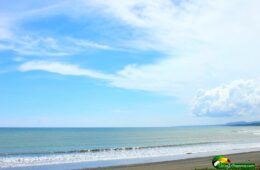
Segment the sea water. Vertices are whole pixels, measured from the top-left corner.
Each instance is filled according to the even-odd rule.
[[[121,162],[120,161],[136,163],[140,159],[153,160],[159,160],[163,157],[174,158],[176,159],[181,158],[185,155],[201,155],[218,152],[218,153],[239,152],[250,150],[260,150],[260,127],[246,126],[203,126],[199,127],[180,127],[158,128],[0,128],[0,168],[10,168],[48,165],[72,163],[83,163],[98,166],[103,161]]]

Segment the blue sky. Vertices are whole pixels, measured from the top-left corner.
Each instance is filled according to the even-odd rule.
[[[259,119],[260,104],[259,67],[260,61],[258,51],[259,47],[260,13],[257,8],[259,2],[255,0],[245,2],[241,0],[221,1],[213,2],[209,0],[185,1],[157,0],[153,1],[139,0],[127,0],[120,2],[113,0],[103,0],[99,1],[91,0],[61,1],[53,0],[41,2],[32,0],[16,1],[0,0],[0,126],[36,126],[83,127],[166,126],[212,124],[239,120],[250,121]]]

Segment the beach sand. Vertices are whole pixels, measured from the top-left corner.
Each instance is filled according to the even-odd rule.
[[[123,166],[119,166],[102,168],[92,168],[92,170],[190,170],[201,169],[205,168],[214,169],[211,163],[212,159],[212,157],[204,157],[202,158],[194,158],[182,160],[168,161],[164,162],[152,163],[140,164]],[[237,162],[246,163],[246,162],[255,163],[259,168],[260,162],[260,152],[250,152],[248,153],[244,153],[236,154],[224,155],[226,156],[233,162],[239,163]]]

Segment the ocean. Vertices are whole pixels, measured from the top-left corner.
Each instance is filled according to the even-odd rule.
[[[0,128],[0,168],[14,168],[36,166],[52,165],[78,163],[84,163],[85,166],[117,165],[121,162],[128,163],[135,163],[141,160],[151,161],[162,160],[161,158],[174,159],[179,159],[187,157],[206,155],[213,155],[217,153],[235,153],[255,150],[260,151],[260,127],[246,126],[200,126],[196,127],[180,127],[158,128]],[[104,164],[107,160],[111,164]]]

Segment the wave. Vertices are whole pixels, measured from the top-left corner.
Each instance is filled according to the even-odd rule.
[[[0,157],[9,156],[20,156],[25,155],[23,156],[30,155],[40,155],[57,154],[61,154],[80,153],[93,153],[102,152],[119,151],[123,151],[138,150],[147,149],[160,148],[177,147],[186,146],[190,146],[195,145],[193,146],[199,145],[214,144],[221,143],[219,142],[198,142],[196,143],[175,144],[167,145],[162,145],[156,146],[158,145],[148,146],[141,146],[127,147],[109,148],[103,148],[85,149],[76,150],[60,151],[49,151],[31,152],[26,152],[8,153],[0,153]]]
[[[117,148],[106,150],[108,149],[99,149],[83,150],[64,152],[55,152],[56,154],[45,155],[15,156],[10,156],[0,157],[0,168],[20,167],[49,165],[69,163],[78,163],[83,162],[88,163],[92,162],[109,161],[114,161],[136,159],[148,159],[164,157],[177,157],[183,155],[193,155],[206,153],[206,154],[218,152],[226,152],[230,150],[234,151],[238,151],[246,149],[260,150],[260,143],[244,143],[240,144],[226,143],[222,143],[214,144],[206,142],[207,143],[193,144],[175,145],[171,145],[144,147]]]

